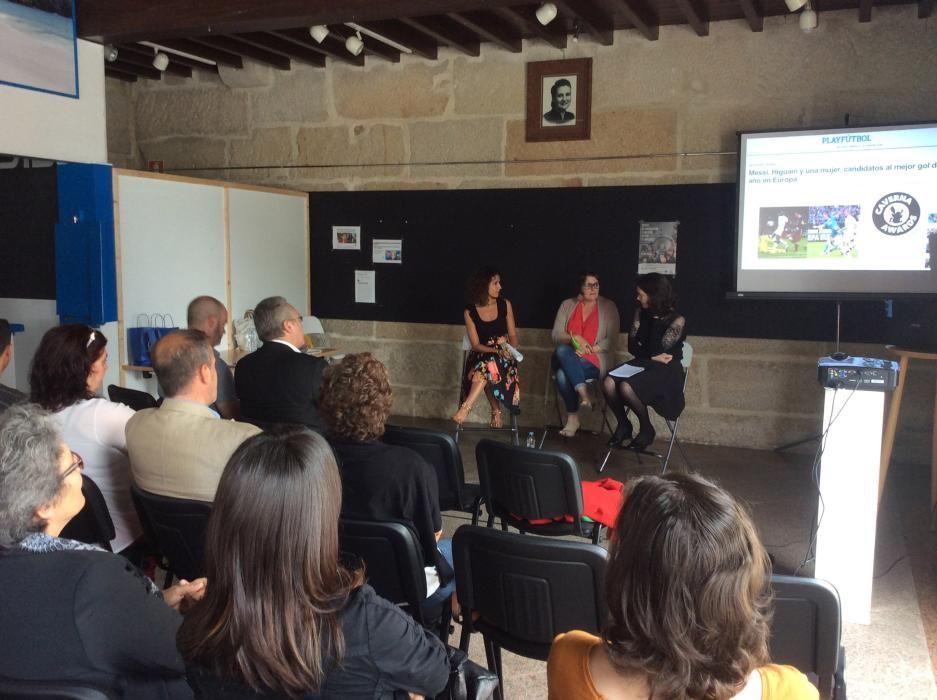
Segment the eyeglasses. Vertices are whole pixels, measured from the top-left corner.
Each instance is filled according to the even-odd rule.
[[[595,290],[599,289],[600,285],[598,282],[594,282],[596,283],[586,283],[582,286],[586,289],[591,289]]]
[[[84,466],[83,460],[81,456],[73,451],[71,452],[72,458],[72,462],[68,469],[63,472],[60,477],[63,482],[71,473],[72,473],[76,470],[83,470]]]

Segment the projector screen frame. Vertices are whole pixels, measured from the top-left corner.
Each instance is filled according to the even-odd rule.
[[[744,163],[742,155],[743,137],[770,134],[782,135],[792,133],[807,135],[814,133],[832,134],[868,130],[883,130],[906,127],[932,127],[937,129],[937,119],[890,122],[874,124],[855,125],[849,124],[839,127],[821,127],[811,128],[793,127],[736,131],[737,147],[736,151],[735,214],[732,245],[731,289],[725,293],[726,300],[789,300],[824,301],[922,299],[937,292],[920,291],[914,292],[902,291],[898,292],[880,291],[861,292],[841,291],[818,291],[804,292],[748,290],[738,291],[738,274],[740,269],[741,219],[741,201]],[[844,118],[848,122],[849,117],[847,113]]]

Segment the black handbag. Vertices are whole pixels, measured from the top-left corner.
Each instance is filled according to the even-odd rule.
[[[490,700],[494,695],[495,690],[498,686],[498,676],[486,668],[470,660],[466,654],[461,649],[453,647],[447,645],[447,653],[450,666],[450,675],[446,689],[436,696],[435,700]]]

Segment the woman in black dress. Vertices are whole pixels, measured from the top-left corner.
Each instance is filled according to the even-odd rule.
[[[511,302],[501,297],[501,275],[494,267],[485,267],[473,274],[469,281],[469,292],[471,303],[464,308],[464,320],[467,336],[471,345],[460,395],[460,408],[452,419],[460,425],[465,421],[478,398],[484,392],[491,407],[490,427],[499,428],[503,426],[502,404],[515,414],[519,413],[520,394],[517,363],[506,344],[517,348],[518,340]]]
[[[602,385],[608,404],[618,419],[618,425],[609,442],[611,446],[621,447],[632,436],[633,428],[625,413],[629,408],[639,419],[639,432],[626,447],[638,450],[646,449],[654,440],[655,434],[648,413],[648,405],[667,420],[675,420],[684,408],[682,353],[686,319],[675,310],[676,298],[669,278],[656,272],[638,277],[637,298],[638,303],[628,337],[628,348],[634,359],[625,364],[642,368],[640,372],[627,378],[613,376],[614,369],[610,371]]]

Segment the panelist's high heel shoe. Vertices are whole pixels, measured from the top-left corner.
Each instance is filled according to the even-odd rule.
[[[653,428],[648,431],[640,431],[626,448],[640,452],[646,450],[654,441],[656,437],[656,433]]]
[[[622,447],[624,442],[630,439],[633,432],[633,428],[630,422],[626,419],[622,419],[619,423],[607,444],[611,447]]]
[[[452,417],[452,419],[456,424],[461,426],[467,418],[471,410],[472,406],[467,402],[461,404],[459,409]]]

